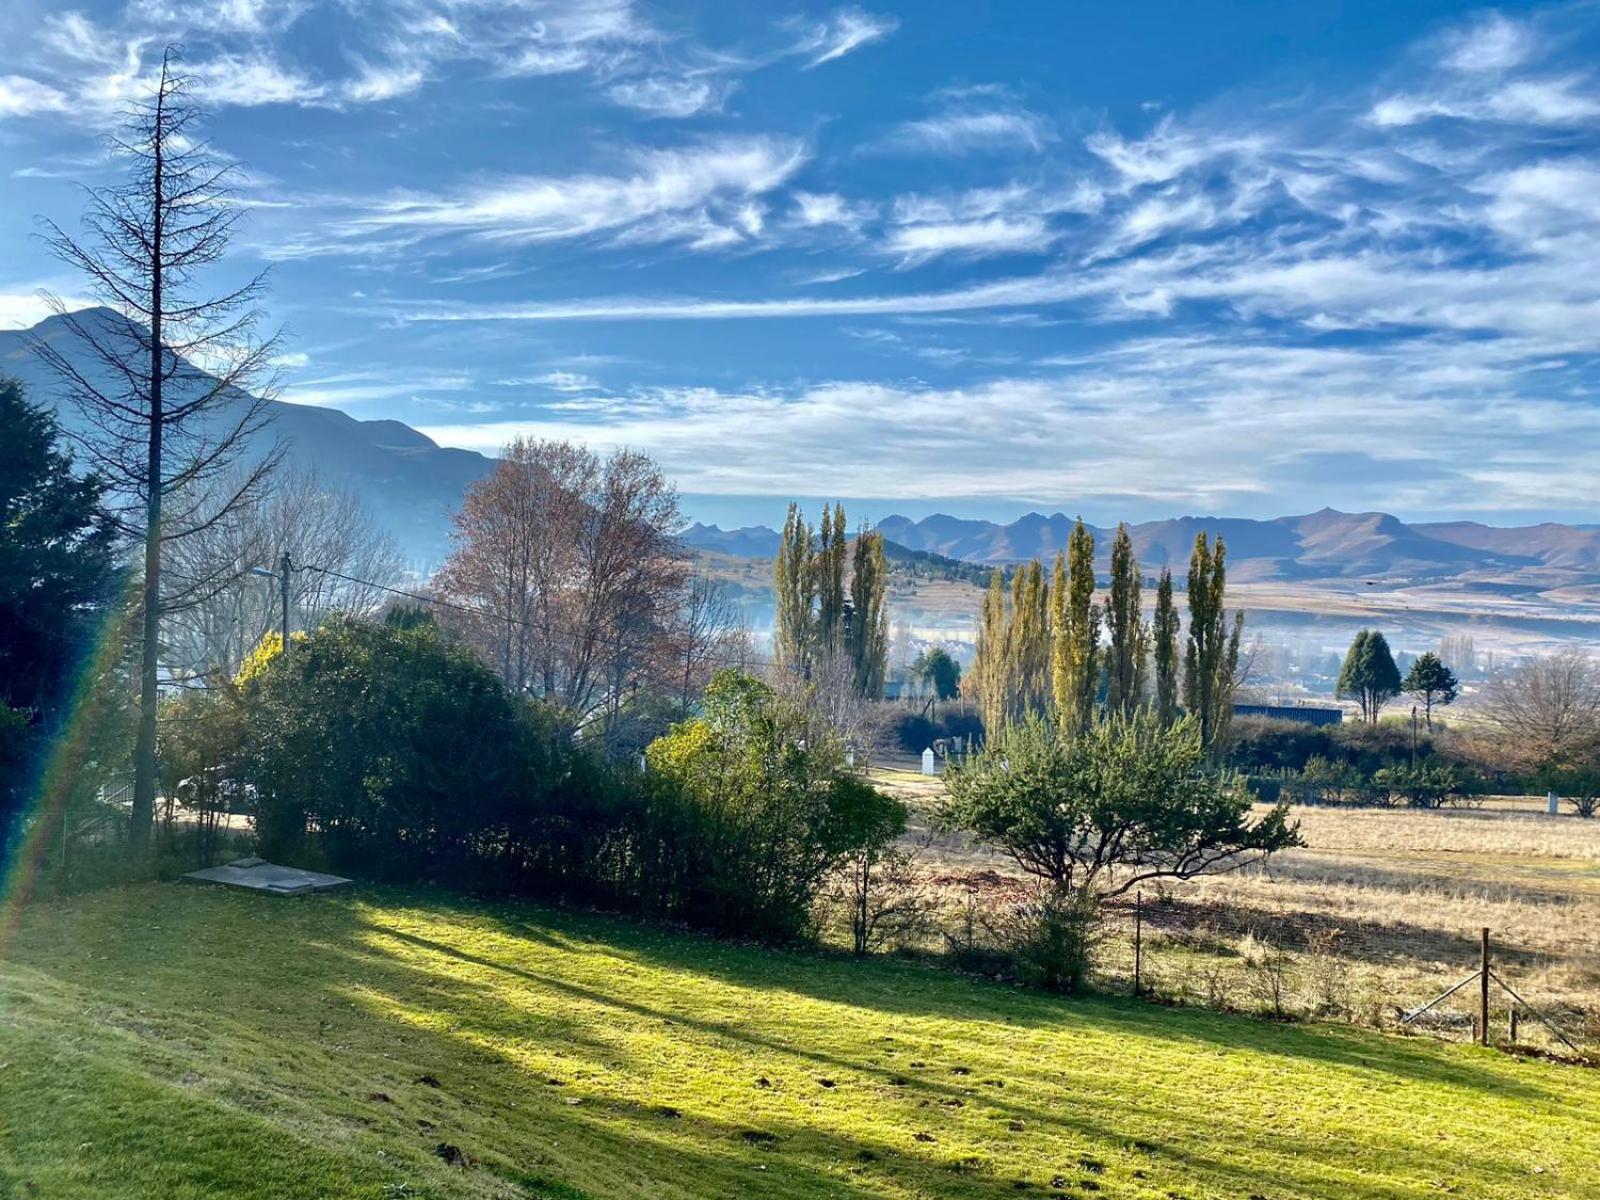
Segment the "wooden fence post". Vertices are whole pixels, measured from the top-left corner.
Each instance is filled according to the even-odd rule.
[[[1484,927],[1481,931],[1480,998],[1478,1021],[1480,1044],[1486,1046],[1490,1045],[1489,1024],[1490,961],[1490,928]]]
[[[1137,889],[1136,894],[1134,949],[1135,953],[1134,974],[1134,993],[1136,997],[1142,995],[1142,889]]]

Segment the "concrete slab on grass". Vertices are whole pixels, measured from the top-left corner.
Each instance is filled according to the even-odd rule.
[[[331,890],[352,884],[348,878],[273,864],[259,858],[252,857],[235,860],[224,865],[188,873],[181,878],[191,882],[220,884],[272,895],[291,896]]]

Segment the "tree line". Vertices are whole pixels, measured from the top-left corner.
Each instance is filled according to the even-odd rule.
[[[1096,601],[1095,536],[1080,519],[1048,577],[1037,559],[1016,569],[1008,594],[1004,571],[994,571],[980,609],[975,660],[966,681],[992,734],[1035,715],[1050,715],[1059,726],[1076,731],[1087,729],[1101,712],[1129,716],[1149,705],[1163,724],[1172,725],[1184,711],[1195,716],[1203,744],[1211,748],[1225,737],[1238,683],[1243,614],[1225,608],[1226,546],[1199,533],[1189,563],[1186,592],[1189,615],[1186,631],[1178,610],[1171,570],[1164,569],[1158,581],[1153,616],[1146,621],[1143,608],[1144,581],[1126,524],[1118,525],[1111,548],[1109,585],[1103,601]]]

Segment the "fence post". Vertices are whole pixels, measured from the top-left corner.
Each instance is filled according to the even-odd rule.
[[[1509,1009],[1508,1028],[1508,1042],[1512,1047],[1518,1044],[1518,1011],[1514,1001]]]
[[[1137,889],[1136,894],[1134,949],[1135,953],[1134,974],[1134,993],[1136,997],[1142,995],[1142,889]]]
[[[1489,1024],[1490,965],[1490,929],[1484,926],[1481,931],[1480,996],[1478,1019],[1479,1043],[1487,1047],[1490,1043]]]

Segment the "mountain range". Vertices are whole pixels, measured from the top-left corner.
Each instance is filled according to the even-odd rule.
[[[353,493],[419,569],[440,562],[447,551],[451,513],[457,508],[468,485],[488,474],[494,460],[476,452],[439,446],[422,433],[396,420],[359,420],[337,409],[273,401],[268,404],[270,420],[261,435],[260,453],[276,441],[284,447],[285,460]],[[70,404],[58,404],[59,381],[31,348],[30,337],[52,342],[97,383],[106,380],[91,351],[61,317],[51,317],[27,331],[0,331],[0,374],[21,379],[33,401],[56,409],[66,428],[81,428],[82,419]],[[113,332],[126,319],[108,309],[94,309],[74,314],[83,327]]]
[[[1552,524],[1502,528],[1471,522],[1408,523],[1384,512],[1345,513],[1327,507],[1317,512],[1262,520],[1187,516],[1130,525],[1136,553],[1147,571],[1169,566],[1181,572],[1198,532],[1220,534],[1228,544],[1230,577],[1241,582],[1343,580],[1512,582],[1546,588],[1600,581],[1600,526]],[[285,448],[286,460],[354,493],[420,569],[439,562],[448,550],[449,519],[469,485],[487,474],[494,460],[476,452],[442,447],[399,420],[358,420],[338,410],[274,400],[261,451],[274,439]],[[1034,512],[1008,523],[935,514],[918,520],[891,515],[876,526],[897,549],[975,564],[996,566],[1052,556],[1066,546],[1075,520],[1060,511],[1047,515]],[[54,405],[59,384],[30,346],[30,337],[51,341],[90,376],[106,374],[63,319],[53,316],[28,331],[0,331],[0,374],[20,378],[36,401]],[[739,558],[769,558],[776,552],[778,533],[761,525],[726,530],[696,522],[679,535],[687,546]],[[125,319],[106,308],[77,313],[78,321],[110,329]],[[1100,570],[1107,568],[1111,530],[1095,529]],[[58,414],[69,428],[81,420],[68,404]]]
[[[1366,579],[1434,581],[1456,578],[1512,577],[1546,585],[1589,582],[1600,575],[1600,530],[1551,523],[1518,527],[1495,527],[1472,522],[1406,523],[1386,513],[1346,513],[1327,508],[1314,513],[1263,520],[1189,516],[1129,525],[1135,551],[1146,571],[1170,567],[1181,574],[1199,532],[1221,535],[1228,546],[1230,577],[1242,582]],[[1040,558],[1046,561],[1065,548],[1076,519],[1059,512],[1046,516],[1035,511],[1007,524],[938,514],[918,520],[892,515],[875,526],[889,541],[905,548],[972,563],[999,566]],[[693,546],[739,556],[769,557],[775,553],[780,535],[763,525],[730,530],[696,524],[681,535]],[[1091,527],[1097,542],[1097,567],[1108,568],[1112,530]]]

